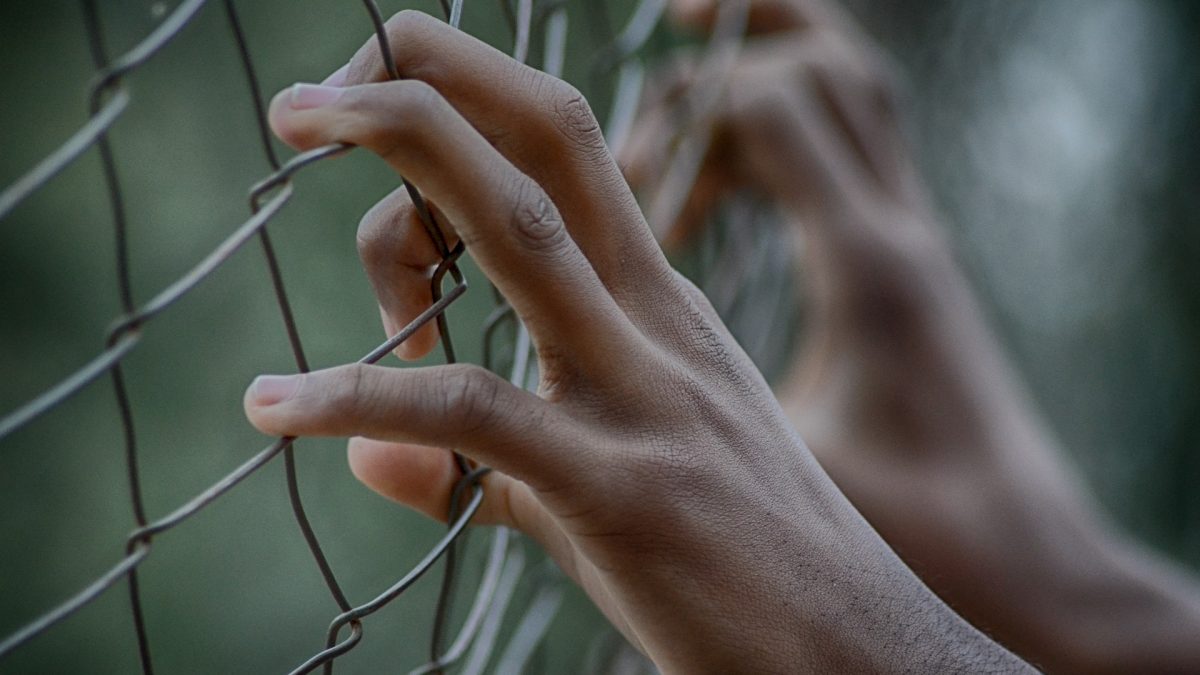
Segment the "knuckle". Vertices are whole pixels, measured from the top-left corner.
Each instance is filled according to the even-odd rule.
[[[500,380],[486,370],[472,366],[451,366],[442,369],[441,387],[443,406],[443,419],[457,426],[461,433],[469,434],[489,427],[497,415],[500,390]]]
[[[387,100],[387,110],[395,119],[409,122],[401,126],[412,128],[414,122],[418,124],[429,119],[437,112],[437,108],[444,103],[441,95],[433,86],[421,80],[410,79],[387,84],[387,90],[392,93]]]
[[[554,126],[569,149],[585,156],[593,156],[607,152],[607,147],[599,124],[588,102],[581,92],[573,86],[560,80],[555,80],[552,96],[552,106]]]
[[[364,402],[372,400],[368,387],[368,380],[367,367],[360,364],[352,364],[336,371],[334,385],[326,391],[326,406],[330,413],[343,417],[356,413]]]
[[[531,180],[523,178],[515,191],[516,198],[512,210],[510,229],[521,245],[529,249],[543,251],[555,249],[565,244],[567,240],[567,234],[560,215],[548,196]]]
[[[405,45],[422,40],[437,23],[436,19],[424,13],[414,9],[405,9],[398,12],[385,22],[385,30],[394,50],[398,45]]]
[[[383,202],[381,202],[368,211],[361,219],[356,234],[356,246],[361,259],[369,265],[377,265],[389,262],[394,256],[395,250],[395,238],[391,233],[393,229],[391,226],[394,222],[397,214],[388,211]]]
[[[424,77],[427,71],[437,70],[438,60],[429,56],[437,53],[436,20],[429,16],[416,10],[406,9],[391,16],[384,24],[387,45],[382,44],[376,39],[368,40],[351,60],[348,82],[361,83],[391,79],[391,74],[386,71],[383,49],[388,49],[398,69],[406,77]]]

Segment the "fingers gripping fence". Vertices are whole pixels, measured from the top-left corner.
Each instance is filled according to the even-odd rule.
[[[294,437],[279,438],[169,514],[151,519],[143,505],[138,443],[122,362],[140,344],[145,326],[220,268],[250,239],[258,239],[297,369],[305,373],[309,368],[267,226],[294,194],[294,175],[351,147],[340,143],[307,151],[281,163],[272,146],[259,84],[233,0],[220,2],[253,102],[264,155],[273,172],[249,189],[250,216],[188,272],[140,305],[132,291],[125,199],[108,131],[132,103],[122,79],[161,53],[209,3],[205,0],[184,0],[132,49],[114,58],[108,54],[95,0],[82,0],[89,49],[97,71],[90,87],[88,120],[67,141],[0,193],[0,219],[94,147],[100,158],[112,218],[118,295],[122,312],[107,333],[104,350],[70,376],[0,419],[0,442],[104,376],[110,378],[123,432],[125,469],[135,528],[127,538],[124,557],[76,594],[0,641],[0,660],[99,598],[124,579],[143,673],[153,673],[152,647],[138,582],[138,567],[151,553],[156,539],[188,520],[282,455],[291,510],[338,612],[328,627],[325,646],[295,668],[294,673],[332,672],[334,661],[360,643],[367,618],[399,597],[444,557],[445,568],[429,642],[429,661],[411,672],[430,674],[461,663],[461,672],[481,673],[490,662],[517,581],[526,571],[525,555],[505,528],[496,528],[476,595],[457,634],[449,640],[450,607],[459,570],[458,547],[484,497],[481,482],[489,471],[454,453],[460,477],[449,496],[449,527],[418,564],[368,602],[352,604],[332,570],[306,514],[297,479]],[[658,24],[667,0],[640,0],[620,31],[614,33],[593,14],[604,11],[600,3],[582,2],[593,28],[607,43],[596,55],[591,73],[615,81],[606,136],[615,147],[627,137],[641,93],[644,73],[638,56]],[[461,242],[451,247],[417,188],[404,181],[425,230],[442,259],[431,278],[432,304],[410,323],[358,361],[373,365],[431,321],[437,324],[446,362],[457,360],[445,310],[466,294],[467,282],[457,263],[464,251]],[[565,1],[500,0],[513,36],[513,57],[525,62],[534,39],[542,40],[542,69],[561,76],[566,51],[569,11]],[[483,327],[483,366],[494,370],[498,329],[507,326],[517,334],[508,377],[517,386],[536,387],[537,379],[529,337],[511,307],[492,289],[497,304]],[[553,584],[542,584],[499,661],[501,671],[517,672],[529,657],[558,607],[561,591]],[[713,80],[723,77],[745,24],[745,3],[728,3],[742,9],[724,10],[712,42]],[[669,173],[673,191],[696,176],[703,151],[702,141],[687,141]],[[381,12],[373,0],[362,0],[390,78],[399,79]],[[457,27],[464,11],[464,0],[440,1],[445,20]],[[679,205],[671,203],[660,208],[668,213]]]

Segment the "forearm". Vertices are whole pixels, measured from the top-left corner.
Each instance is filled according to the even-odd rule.
[[[991,514],[988,523],[960,533],[965,540],[977,540],[977,550],[992,549],[1005,568],[984,573],[949,596],[972,619],[990,627],[1011,646],[1053,670],[1068,672],[1200,672],[1200,591],[1192,579],[1113,529],[1053,442],[986,321],[983,311],[931,218],[901,223],[907,245],[862,246],[855,253],[864,259],[844,265],[889,270],[891,274],[866,276],[867,289],[843,283],[840,291],[866,295],[868,302],[836,297],[833,303],[884,313],[892,330],[872,330],[871,321],[856,316],[861,350],[880,350],[858,361],[876,364],[874,372],[858,370],[875,381],[857,392],[875,391],[884,405],[871,409],[873,398],[859,395],[860,415],[882,420],[899,399],[907,401],[904,424],[892,429],[919,430],[909,438],[910,445],[952,449],[943,456],[963,466],[962,439],[977,439],[975,475],[979,495],[993,495],[994,503],[983,504],[981,512]],[[983,579],[991,579],[996,611],[975,611]],[[948,570],[934,567],[935,584],[945,584]],[[918,563],[923,558],[920,548],[908,547]],[[1020,527],[999,526],[1008,517]],[[1012,584],[996,584],[1005,575]]]

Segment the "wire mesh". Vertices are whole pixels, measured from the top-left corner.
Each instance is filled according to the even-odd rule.
[[[161,54],[209,4],[206,0],[185,0],[166,13],[158,25],[129,50],[114,57],[108,53],[96,0],[82,0],[85,28],[96,73],[89,88],[87,121],[53,152],[0,192],[0,219],[93,149],[99,155],[113,230],[117,291],[121,312],[108,331],[102,351],[63,380],[0,418],[0,441],[30,424],[105,376],[110,377],[123,435],[125,472],[135,528],[125,542],[125,555],[80,591],[0,641],[0,661],[125,581],[142,673],[154,673],[153,651],[138,580],[138,567],[150,556],[156,539],[193,517],[282,455],[292,513],[339,614],[330,622],[324,647],[299,664],[292,672],[332,671],[335,660],[360,644],[366,619],[399,597],[444,558],[445,569],[429,643],[429,661],[411,672],[439,672],[463,660],[463,672],[481,672],[491,662],[516,583],[528,567],[521,548],[513,545],[513,533],[499,527],[492,537],[485,569],[465,620],[450,641],[449,610],[458,577],[457,550],[483,497],[480,481],[488,471],[455,454],[460,477],[449,497],[448,529],[417,564],[369,602],[352,604],[332,569],[306,513],[297,480],[294,437],[279,438],[166,515],[152,518],[144,505],[138,439],[122,361],[140,345],[146,325],[195,289],[252,239],[258,239],[297,371],[308,372],[309,364],[267,227],[293,196],[295,174],[351,149],[343,144],[321,147],[281,161],[273,149],[256,71],[234,1],[220,3],[249,90],[263,153],[273,172],[249,189],[249,217],[187,272],[145,301],[138,302],[133,289],[126,198],[109,133],[134,100],[122,80]],[[597,32],[609,31],[591,72],[615,80],[607,137],[617,145],[625,139],[639,99],[645,71],[637,56],[656,29],[667,1],[641,0],[620,31],[613,34],[606,20]],[[445,310],[466,294],[467,282],[458,264],[463,246],[449,246],[418,189],[403,182],[441,259],[431,279],[433,303],[410,323],[358,361],[375,363],[430,322],[436,322],[446,362],[457,360]],[[513,36],[513,57],[525,62],[535,39],[542,40],[542,69],[561,76],[567,47],[569,8],[563,1],[500,0]],[[539,590],[500,657],[498,668],[504,672],[521,672],[553,617],[563,592],[543,570]],[[538,378],[528,335],[511,308],[495,293],[496,305],[483,330],[484,366],[494,369],[498,328],[507,325],[517,334],[509,373],[512,383],[534,387]],[[390,77],[398,80],[381,11],[373,0],[362,0]],[[444,18],[457,28],[464,12],[464,0],[440,0]],[[591,19],[606,11],[591,2],[583,4]]]

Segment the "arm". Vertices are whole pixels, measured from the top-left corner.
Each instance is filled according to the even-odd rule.
[[[807,294],[804,346],[776,391],[785,410],[840,489],[908,563],[957,611],[1032,662],[1062,672],[1190,672],[1200,670],[1200,595],[1194,580],[1117,534],[1089,498],[1038,417],[1013,368],[1009,365],[948,245],[902,139],[887,61],[837,8],[812,0],[761,0],[752,21],[757,37],[745,49],[717,124],[714,157],[697,186],[723,185],[755,190],[778,204],[805,245],[799,263]],[[649,112],[625,160],[632,179],[644,184],[660,173],[666,102]],[[697,190],[685,212],[694,220],[655,224],[669,242],[686,239],[696,219],[722,195]],[[702,27],[711,20],[712,2],[679,0],[673,5],[684,22]],[[687,90],[686,68],[679,84],[665,89]]]
[[[907,569],[835,488],[791,427],[766,385],[699,294],[669,268],[606,148],[590,111],[577,91],[423,15],[406,12],[388,22],[396,61],[406,81],[380,83],[384,70],[371,42],[329,86],[300,85],[275,97],[271,125],[284,140],[301,150],[343,140],[376,152],[420,188],[529,327],[539,358],[541,385],[536,397],[470,365],[409,369],[349,365],[299,376],[259,378],[246,393],[246,413],[256,426],[269,434],[351,436],[351,467],[369,486],[437,517],[445,517],[445,497],[455,477],[449,447],[497,469],[487,478],[482,520],[516,527],[540,542],[626,636],[666,672],[777,672],[807,670],[1017,671],[1027,667],[951,612]],[[406,322],[428,303],[428,278],[436,259],[402,191],[396,191],[364,220],[359,239],[391,329]],[[401,355],[420,356],[424,347],[416,342]]]

